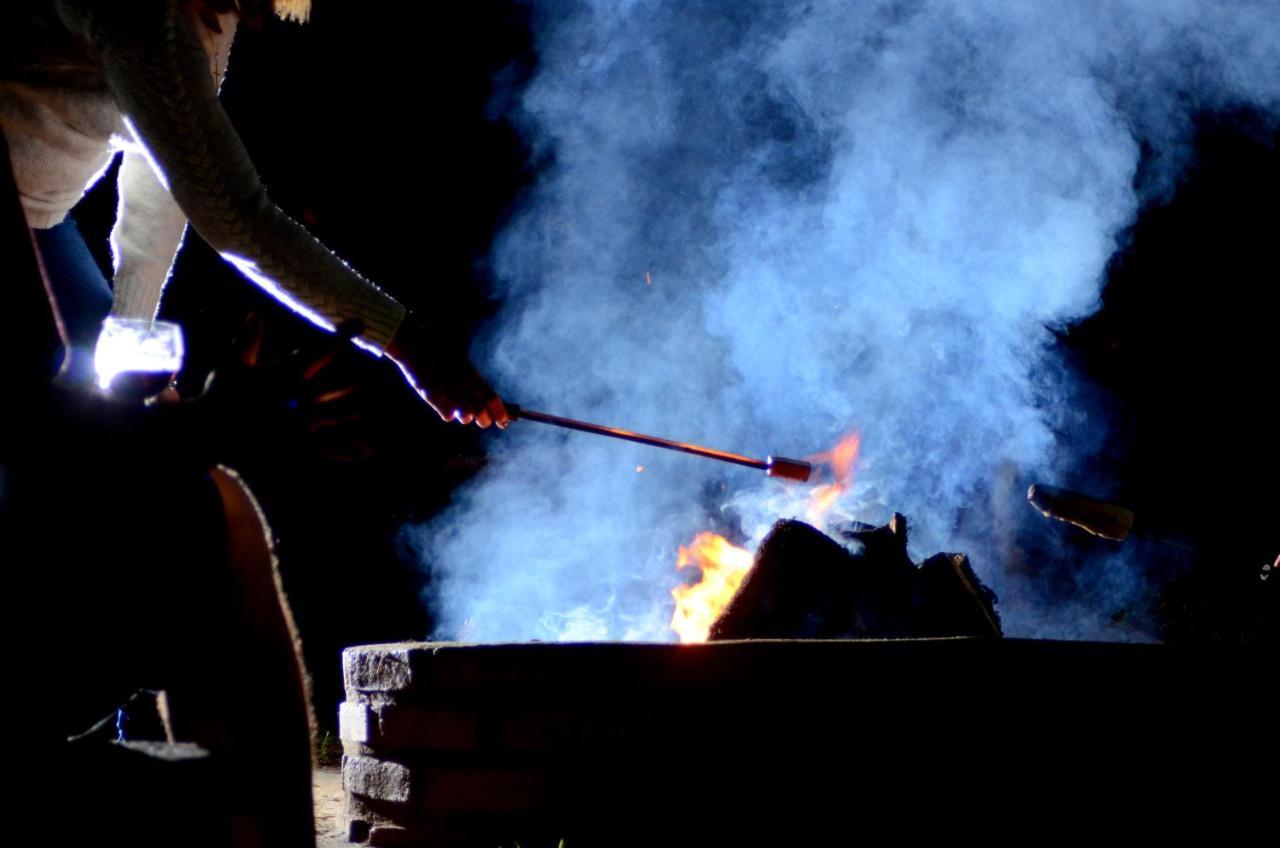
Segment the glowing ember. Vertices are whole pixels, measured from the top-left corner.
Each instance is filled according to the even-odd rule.
[[[706,642],[711,626],[731,599],[752,565],[752,553],[731,544],[723,537],[707,531],[697,535],[690,545],[679,547],[677,570],[694,565],[703,572],[699,583],[675,588],[672,593],[677,602],[671,625],[683,643]]]

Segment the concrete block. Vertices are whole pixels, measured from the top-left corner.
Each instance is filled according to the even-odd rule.
[[[522,751],[546,751],[565,745],[574,738],[574,720],[567,710],[517,713],[519,714],[498,717],[496,739],[503,750]]]
[[[360,646],[348,648],[343,651],[344,682],[348,691],[400,691],[410,688],[412,681],[410,662],[410,651],[413,646],[409,643]]]
[[[508,813],[531,813],[543,807],[551,795],[550,776],[545,769],[506,767],[475,767],[428,769],[424,771],[421,803],[414,805],[428,812],[454,813],[463,812]]]
[[[368,705],[363,703],[345,701],[339,705],[339,738],[345,742],[370,743],[372,718],[371,711]]]
[[[387,703],[376,708],[377,727],[376,736],[371,743],[382,749],[391,750],[406,748],[446,751],[473,751],[478,745],[477,717],[473,713],[457,710],[419,707],[411,704]]]
[[[476,714],[468,710],[426,707],[411,703],[399,703],[381,695],[376,702],[344,701],[339,707],[339,734],[347,754],[363,753],[362,749],[370,747],[386,752],[406,749],[448,751],[454,752],[475,750],[478,744],[478,720]]]
[[[349,824],[354,822],[364,826],[365,836],[353,841],[364,841],[367,837],[367,832],[370,827],[380,824],[391,824],[404,825],[408,824],[412,811],[406,805],[376,801],[347,792],[343,798],[342,819]]]
[[[378,800],[405,803],[409,801],[411,794],[411,773],[408,767],[394,762],[366,757],[355,757],[343,756],[343,787],[348,792]]]
[[[365,821],[368,825],[391,824],[410,827],[445,816],[510,813],[527,814],[541,809],[554,795],[553,776],[545,768],[505,766],[410,767],[370,757],[346,757],[344,761],[344,819]]]
[[[404,848],[408,846],[420,846],[428,844],[424,836],[420,836],[405,828],[392,825],[376,825],[369,830],[368,843],[373,848]]]
[[[412,843],[441,848],[448,846],[466,846],[511,844],[511,837],[520,831],[518,827],[513,827],[511,819],[500,815],[451,810],[440,812],[428,812],[419,806],[380,802],[348,794],[344,800],[344,817],[349,822],[358,822],[364,832],[357,841],[370,840],[372,829],[381,827],[396,828],[403,830],[392,835],[390,831],[378,837],[388,839],[396,838],[417,840]]]

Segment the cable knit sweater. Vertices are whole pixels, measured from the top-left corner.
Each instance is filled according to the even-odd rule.
[[[277,299],[326,329],[354,318],[364,323],[363,346],[383,351],[405,315],[405,308],[343,262],[270,201],[244,148],[216,97],[236,30],[236,15],[220,17],[221,33],[212,32],[184,0],[18,0],[0,34],[0,120],[28,223],[35,228],[55,227],[123,150],[119,175],[120,203],[112,237],[115,266],[113,315],[153,319],[187,223],[219,253]]]

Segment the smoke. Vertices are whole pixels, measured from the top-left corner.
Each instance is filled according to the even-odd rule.
[[[903,511],[912,521],[914,555],[967,550],[980,576],[997,590],[1009,635],[1135,638],[1145,634],[1114,624],[1113,611],[1143,591],[1141,574],[1118,554],[1106,555],[1049,601],[1021,579],[1007,540],[1031,511],[1022,500],[1029,481],[1054,480],[1060,458],[1095,446],[1103,423],[1082,413],[1069,380],[1048,355],[1052,329],[1096,309],[1108,259],[1143,202],[1172,190],[1189,155],[1193,114],[1248,105],[1272,113],[1280,107],[1280,6],[1274,2],[902,2],[584,0],[534,6],[538,68],[512,116],[547,166],[492,253],[506,305],[476,354],[504,395],[527,406],[747,453],[803,456],[828,449],[852,429],[862,434],[862,457],[840,514],[876,522]],[[803,513],[803,493],[755,472],[525,423],[492,440],[490,464],[440,519],[409,531],[430,567],[439,636],[477,639],[668,639],[676,547],[710,525],[750,541],[779,516]]]

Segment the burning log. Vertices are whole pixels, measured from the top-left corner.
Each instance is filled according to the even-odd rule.
[[[905,517],[896,514],[887,526],[850,524],[836,530],[850,548],[807,524],[792,520],[779,521],[761,545],[752,568],[710,632],[710,640],[758,638],[836,638],[859,637],[892,638],[939,636],[1001,636],[994,596],[975,575],[965,555],[938,554],[916,567],[906,552],[907,529]]]
[[[1027,495],[1029,503],[1046,517],[1070,523],[1094,535],[1120,543],[1127,538],[1136,516],[1130,510],[1079,493],[1042,484],[1033,484],[1029,489]]]

